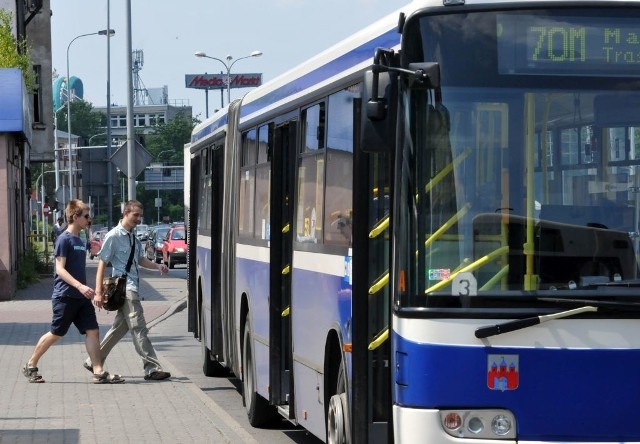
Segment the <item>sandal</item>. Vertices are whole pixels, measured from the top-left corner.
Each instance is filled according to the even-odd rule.
[[[42,376],[38,374],[38,368],[36,367],[30,367],[26,363],[22,370],[23,375],[28,378],[29,382],[32,383],[44,383],[45,381]]]
[[[126,381],[119,375],[115,374],[111,375],[108,371],[104,371],[99,374],[94,374],[93,380],[93,384],[114,384],[123,383]]]

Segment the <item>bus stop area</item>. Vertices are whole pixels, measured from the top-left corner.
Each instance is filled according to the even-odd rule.
[[[0,373],[5,377],[0,389],[0,443],[97,443],[126,442],[149,443],[204,442],[212,443],[257,442],[235,426],[224,411],[167,359],[167,354],[192,351],[199,344],[186,329],[186,283],[184,270],[174,270],[167,276],[141,269],[140,291],[151,340],[164,369],[173,375],[170,379],[162,381],[145,381],[141,359],[135,351],[130,335],[126,335],[114,348],[104,366],[109,372],[119,374],[127,381],[123,384],[92,384],[91,374],[82,366],[86,353],[83,337],[73,325],[66,336],[48,350],[37,365],[46,382],[42,384],[31,384],[23,375],[21,369],[29,358],[40,336],[49,330],[51,319],[51,296],[53,277],[47,277],[23,290],[19,290],[13,300],[0,302]],[[107,331],[115,315],[102,310],[98,312],[101,339]],[[87,260],[89,285],[94,287],[97,261]]]

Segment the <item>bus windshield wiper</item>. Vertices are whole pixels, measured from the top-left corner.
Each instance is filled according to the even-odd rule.
[[[475,332],[475,336],[480,339],[522,329],[556,319],[566,318],[574,315],[586,312],[594,312],[598,310],[598,308],[593,306],[585,306],[573,309],[547,315],[536,316],[507,322],[478,328]]]

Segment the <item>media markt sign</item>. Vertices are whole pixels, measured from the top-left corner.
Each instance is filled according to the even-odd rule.
[[[135,151],[135,161],[133,178],[135,178],[143,171],[153,158],[153,157],[138,141],[134,141]],[[128,159],[128,142],[125,142],[114,152],[110,159],[112,163],[118,167],[126,176],[129,176]]]

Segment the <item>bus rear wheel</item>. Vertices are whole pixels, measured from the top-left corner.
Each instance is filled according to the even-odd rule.
[[[257,393],[256,380],[256,376],[254,372],[254,358],[251,339],[251,329],[248,319],[244,329],[242,352],[242,369],[243,401],[249,422],[254,427],[258,427],[266,424],[274,419],[277,415],[277,411],[274,406],[269,405],[268,401],[263,397]]]

